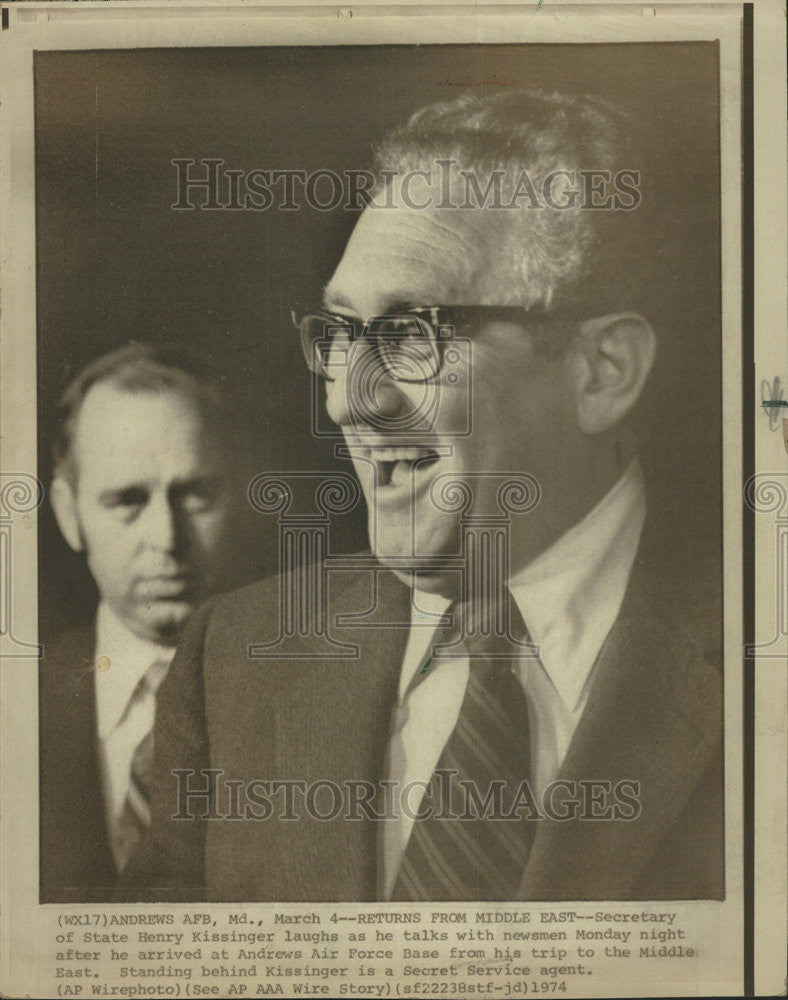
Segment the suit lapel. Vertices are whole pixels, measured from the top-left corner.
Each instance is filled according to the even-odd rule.
[[[597,819],[541,820],[518,894],[519,899],[626,898],[639,881],[659,843],[686,806],[703,773],[718,750],[722,716],[721,674],[661,612],[663,605],[644,572],[635,571],[620,614],[599,656],[587,705],[558,778],[567,781],[639,782],[640,815],[630,821]]]
[[[74,807],[83,824],[83,848],[86,858],[86,869],[91,871],[97,883],[114,884],[116,872],[110,848],[105,816],[105,805],[98,757],[97,714],[95,676],[95,626],[91,625],[89,637],[85,634],[82,654],[88,661],[88,666],[77,682],[79,686],[70,704],[74,741],[73,747]]]
[[[384,758],[410,616],[409,591],[392,574],[380,569],[373,574],[354,574],[356,580],[330,604],[334,615],[359,616],[366,607],[371,613],[360,621],[346,625],[339,616],[335,633],[339,640],[357,645],[360,655],[354,659],[302,661],[297,669],[289,671],[277,724],[283,738],[277,749],[278,771],[308,782],[331,781],[338,785],[347,800],[347,781],[378,782],[383,776]],[[322,899],[375,899],[377,878],[377,822],[362,822],[360,812],[358,821],[348,821],[339,816],[334,821],[301,823],[287,853],[288,879],[299,886],[300,898],[313,898],[317,885]]]
[[[116,877],[106,829],[105,812],[97,750],[96,705],[94,675],[95,627],[92,622],[74,629],[44,653],[42,668],[42,796],[42,826],[47,829],[47,843],[41,846],[52,857],[42,860],[42,866],[60,867],[56,878],[61,888],[73,887],[78,898],[87,898],[86,886],[113,885]]]

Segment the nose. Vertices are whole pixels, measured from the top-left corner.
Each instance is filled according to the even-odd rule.
[[[145,526],[145,533],[148,545],[155,550],[169,554],[174,554],[183,546],[183,527],[181,514],[176,503],[164,494],[151,499],[148,507]]]
[[[371,345],[362,340],[353,343],[347,352],[346,363],[332,367],[333,380],[326,383],[328,416],[337,424],[344,427],[368,427],[385,428],[387,423],[398,424],[409,409],[409,400],[398,382],[392,379]]]

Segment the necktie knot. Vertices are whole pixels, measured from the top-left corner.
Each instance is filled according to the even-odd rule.
[[[143,676],[140,683],[146,691],[150,691],[155,696],[164,679],[169,668],[170,660],[166,658],[158,658],[152,663]]]
[[[125,724],[132,716],[136,716],[141,713],[152,714],[156,696],[169,668],[169,660],[160,658],[152,663],[138,681],[131,694],[121,717],[118,721],[117,726]]]
[[[469,659],[473,669],[475,661],[483,661],[491,666],[510,666],[523,656],[533,655],[535,649],[520,611],[510,591],[506,587],[499,600],[492,601],[454,601],[448,610],[453,622],[448,640],[436,648],[436,654],[459,655],[455,650],[460,646]]]

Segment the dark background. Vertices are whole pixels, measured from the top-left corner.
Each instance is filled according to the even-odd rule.
[[[39,434],[41,476],[49,482],[54,402],[82,363],[129,340],[177,339],[197,343],[243,379],[256,469],[263,470],[350,468],[332,457],[332,445],[309,434],[309,378],[288,319],[292,301],[312,298],[332,273],[356,216],[346,210],[315,212],[298,194],[298,211],[173,211],[177,175],[172,158],[219,158],[237,169],[361,169],[368,165],[372,142],[419,107],[467,92],[518,86],[600,94],[633,110],[653,142],[652,163],[660,178],[665,222],[659,245],[642,248],[658,262],[653,320],[660,342],[658,361],[641,408],[650,508],[670,523],[675,553],[699,591],[716,601],[719,593],[721,436],[718,109],[717,46],[706,42],[620,45],[468,45],[121,50],[37,53],[35,62]],[[90,611],[94,595],[82,561],[67,550],[46,504],[40,528],[40,613],[43,640]],[[242,530],[245,556],[238,564],[239,582],[277,570],[276,518],[251,513]],[[353,549],[365,544],[363,511],[345,519],[334,536],[338,547]]]

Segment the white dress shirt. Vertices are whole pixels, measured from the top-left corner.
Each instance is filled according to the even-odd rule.
[[[131,633],[106,604],[102,603],[98,608],[96,627],[96,668],[94,672],[97,716],[98,756],[110,842],[117,861],[115,833],[128,791],[132,759],[136,749],[153,727],[155,715],[155,692],[165,676],[175,650],[143,640]],[[132,697],[139,683],[154,664],[158,664],[155,674],[149,678],[150,690],[132,704]]]
[[[642,472],[635,458],[611,490],[586,516],[529,565],[510,579],[509,587],[539,652],[539,658],[525,657],[513,667],[528,697],[532,769],[530,785],[538,801],[543,790],[557,775],[587,701],[593,667],[605,639],[619,613],[641,535],[646,506]],[[455,657],[432,661],[418,684],[413,681],[428,661],[437,624],[451,602],[444,596],[414,591],[411,629],[400,676],[399,697],[387,754],[386,778],[398,789],[417,781],[407,799],[409,816],[399,810],[399,817],[381,822],[382,860],[379,878],[384,897],[389,900],[413,824],[412,817],[457,721],[469,677],[469,660]]]

